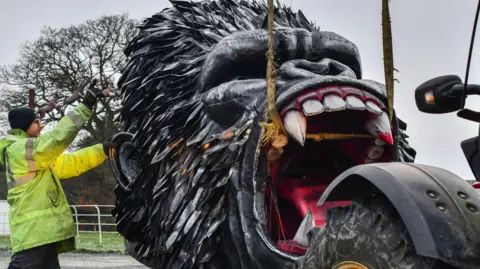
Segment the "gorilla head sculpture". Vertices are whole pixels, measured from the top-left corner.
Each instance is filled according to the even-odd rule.
[[[278,67],[276,104],[290,138],[281,158],[274,165],[267,164],[262,138],[263,129],[260,123],[265,121],[267,45],[266,6],[258,2],[226,0],[195,2],[171,1],[173,6],[147,19],[139,27],[139,33],[125,51],[129,61],[119,82],[123,97],[121,116],[126,131],[132,134],[117,152],[113,167],[118,180],[116,208],[117,229],[129,242],[133,256],[154,268],[287,268],[293,266],[306,247],[306,233],[308,225],[322,225],[325,221],[327,208],[338,205],[334,203],[318,208],[315,204],[326,186],[343,171],[353,166],[369,162],[413,161],[416,152],[407,145],[403,131],[406,125],[394,117],[391,125],[386,114],[386,90],[380,83],[363,79],[359,52],[355,45],[337,34],[320,30],[307,20],[301,12],[296,13],[288,8],[277,8],[275,18],[275,61]],[[339,140],[319,140],[317,133],[355,134],[361,137]]]

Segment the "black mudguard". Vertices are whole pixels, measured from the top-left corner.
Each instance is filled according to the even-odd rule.
[[[390,201],[399,214],[409,232],[418,255],[433,258],[461,269],[480,268],[480,195],[464,180],[458,176],[446,170],[440,168],[424,165],[408,163],[392,162],[394,163],[379,163],[354,166],[340,175],[329,185],[317,204],[322,206],[325,201],[335,201],[350,200],[371,196],[382,192]]]

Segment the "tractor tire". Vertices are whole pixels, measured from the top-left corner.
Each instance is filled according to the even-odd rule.
[[[407,230],[398,214],[387,199],[382,197],[359,201],[353,201],[350,206],[339,208],[333,208],[328,211],[326,224],[311,231],[310,236],[310,248],[299,263],[301,269],[348,269],[352,268],[365,269],[440,269],[453,268],[433,259],[422,257],[417,255]]]

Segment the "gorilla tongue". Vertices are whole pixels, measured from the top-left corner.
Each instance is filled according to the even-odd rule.
[[[387,113],[384,110],[381,115],[377,116],[372,114],[372,118],[366,121],[365,126],[369,133],[390,145],[393,145],[393,139],[391,131],[391,127]]]

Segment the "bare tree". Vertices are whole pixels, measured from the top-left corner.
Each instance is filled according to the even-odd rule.
[[[0,113],[15,107],[28,106],[28,90],[33,87],[35,91],[35,106],[40,107],[45,105],[52,99],[57,100],[58,108],[47,115],[45,122],[57,122],[66,112],[66,107],[63,102],[83,84],[86,79],[97,78],[99,82],[98,85],[104,88],[113,84],[126,63],[123,51],[124,47],[135,35],[136,31],[135,27],[136,21],[128,18],[128,14],[104,16],[96,20],[89,20],[82,24],[57,29],[45,27],[37,40],[25,43],[20,50],[20,58],[17,63],[11,66],[0,67],[0,84],[7,85],[1,89]],[[94,140],[101,141],[118,131],[119,126],[114,123],[114,119],[120,108],[120,98],[119,93],[114,91],[112,97],[101,101],[95,108],[93,119],[87,123],[85,129]]]

